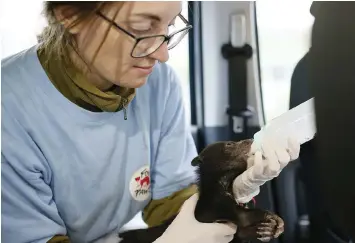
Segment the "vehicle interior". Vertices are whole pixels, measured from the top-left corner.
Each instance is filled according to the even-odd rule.
[[[208,144],[223,140],[239,140],[253,137],[254,133],[274,118],[295,107],[313,97],[311,89],[308,67],[314,17],[311,9],[312,1],[270,1],[184,1],[182,15],[194,26],[189,34],[170,54],[169,64],[176,70],[180,78],[183,89],[186,108],[189,112],[188,121],[199,152]],[[318,184],[312,179],[316,171],[316,138],[302,145],[299,159],[289,164],[278,177],[263,185],[260,193],[256,198],[257,206],[276,212],[285,222],[285,231],[279,238],[271,241],[277,243],[306,243],[310,242],[335,243],[351,243],[350,238],[335,224],[320,200]],[[10,13],[16,8],[16,1],[4,0],[0,9],[1,22],[11,23],[1,27],[2,36],[1,59],[36,43],[36,35],[44,24],[41,14],[42,1],[36,0],[25,2],[26,7],[21,8],[16,16]],[[139,214],[126,225],[125,229],[146,227]]]

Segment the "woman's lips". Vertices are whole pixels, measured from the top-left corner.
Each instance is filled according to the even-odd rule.
[[[153,71],[153,67],[155,66],[134,66],[135,69],[140,73],[144,75],[148,75]]]

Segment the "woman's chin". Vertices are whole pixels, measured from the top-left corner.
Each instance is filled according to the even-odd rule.
[[[118,82],[115,82],[116,85],[121,87],[130,88],[139,88],[143,86],[147,82],[148,76],[140,78],[125,78],[124,82],[123,80],[122,80]]]
[[[132,84],[131,88],[138,88],[144,85],[145,84],[146,84],[148,77],[143,77],[145,78],[140,78],[132,81],[130,84],[131,86]]]

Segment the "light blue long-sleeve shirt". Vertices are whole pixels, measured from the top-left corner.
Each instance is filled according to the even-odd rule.
[[[2,241],[11,243],[36,242],[45,242],[57,234],[68,234],[73,242],[92,242],[107,235],[114,234],[138,212],[144,208],[151,199],[163,198],[195,181],[195,174],[190,162],[197,155],[194,143],[186,120],[180,85],[176,75],[166,64],[157,64],[145,85],[137,90],[136,96],[127,108],[128,120],[124,120],[123,111],[95,113],[83,109],[67,100],[53,85],[46,75],[38,59],[35,47],[2,60],[1,74],[2,82],[2,151],[1,155],[2,211]]]

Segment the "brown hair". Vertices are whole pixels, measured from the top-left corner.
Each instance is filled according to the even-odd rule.
[[[48,58],[53,56],[61,61],[67,62],[71,61],[68,54],[68,49],[71,48],[80,56],[78,52],[74,36],[70,33],[70,29],[85,21],[89,20],[96,16],[96,12],[111,3],[115,3],[116,2],[93,1],[46,1],[44,4],[43,13],[48,23],[48,27],[47,25],[38,37],[39,44],[41,50],[45,50]],[[76,15],[75,21],[66,29],[61,22],[72,17]],[[54,9],[62,6],[64,19],[57,19]],[[106,37],[104,37],[101,43],[103,43]],[[106,33],[107,36],[109,28]],[[117,14],[120,8],[118,8]],[[96,51],[98,52],[100,48]]]

